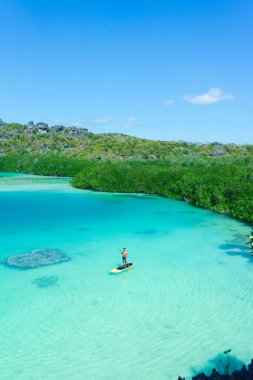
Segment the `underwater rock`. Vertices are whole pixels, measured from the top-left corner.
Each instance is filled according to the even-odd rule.
[[[213,380],[217,379],[222,380],[252,380],[253,378],[253,359],[252,359],[250,364],[246,367],[244,364],[241,369],[233,371],[230,375],[226,374],[222,374],[218,372],[215,368],[212,371],[211,375],[209,376],[202,372],[192,377],[192,380]],[[184,380],[184,378],[179,376],[177,380]]]
[[[71,260],[61,250],[55,249],[49,249],[37,249],[27,253],[8,257],[3,263],[11,267],[21,269],[30,269],[39,267],[45,265],[49,265],[63,262]]]
[[[42,277],[36,278],[32,283],[36,285],[39,288],[46,288],[50,286],[56,285],[58,281],[58,277],[56,276],[44,276]]]
[[[209,378],[203,373],[201,373],[197,375],[193,377],[192,376],[192,380],[208,380]]]
[[[155,229],[148,229],[146,230],[136,231],[136,234],[141,235],[154,235],[158,233],[159,231]]]

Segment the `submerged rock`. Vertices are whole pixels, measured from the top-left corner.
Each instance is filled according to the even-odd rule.
[[[39,288],[46,288],[50,286],[56,285],[58,281],[58,277],[56,276],[44,276],[42,277],[36,278],[32,283],[36,285]]]
[[[61,250],[55,249],[37,249],[27,253],[8,257],[3,263],[11,267],[21,269],[30,269],[38,267],[45,265],[49,265],[59,263],[70,260],[70,258],[65,255]]]
[[[222,374],[218,372],[215,368],[212,371],[211,375],[207,376],[206,374],[202,372],[192,377],[192,380],[217,380],[215,379],[224,380],[253,380],[253,359],[252,359],[250,364],[246,367],[245,365],[242,366],[240,370],[234,370],[230,375],[228,374]],[[185,380],[185,378],[179,376],[177,380]]]

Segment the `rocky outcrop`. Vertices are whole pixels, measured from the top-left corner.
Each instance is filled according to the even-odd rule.
[[[225,154],[225,150],[220,148],[221,149],[217,148],[213,148],[212,151],[211,155],[214,156],[219,157],[217,156],[221,156]]]
[[[34,121],[29,121],[26,126],[26,129],[31,130],[35,128],[35,126],[33,122]]]
[[[51,127],[51,131],[54,133],[62,132],[65,128],[63,125],[55,125]]]
[[[49,125],[43,122],[39,122],[35,124],[34,125],[33,121],[30,121],[25,127],[26,130],[32,132],[38,133],[42,133],[49,132],[50,130]]]
[[[6,123],[5,123],[0,117],[0,127],[4,127],[8,124]]]
[[[68,133],[66,134],[71,135],[75,137],[80,137],[84,136],[88,134],[88,129],[84,128],[80,128],[73,126],[72,126],[65,129],[65,133]]]
[[[22,269],[29,269],[36,268],[41,266],[54,264],[63,262],[71,260],[61,250],[55,249],[50,249],[44,248],[46,249],[37,249],[27,253],[8,257],[3,263],[8,266],[13,268]]]
[[[49,128],[48,124],[47,124],[43,122],[40,122],[35,125],[35,126],[38,132],[41,133],[49,132],[50,129]]]
[[[75,137],[77,138],[85,136],[88,134],[88,129],[74,126],[66,127],[62,125],[54,125],[51,127],[47,126],[49,125],[43,122],[39,122],[35,124],[33,123],[35,122],[31,121],[25,126],[26,131],[40,134],[55,133],[62,135]]]

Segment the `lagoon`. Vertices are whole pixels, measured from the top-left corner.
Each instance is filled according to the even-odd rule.
[[[230,347],[238,361],[248,363],[252,356],[251,347],[253,339],[253,262],[245,243],[250,230],[248,226],[233,219],[191,206],[183,202],[147,195],[95,193],[72,188],[67,178],[58,178],[8,174],[2,173],[0,177],[0,227],[1,259],[41,248],[59,249],[71,258],[69,262],[27,270],[19,270],[0,265],[0,332],[1,378],[8,380],[70,380],[118,380],[176,380],[179,375],[189,378],[198,372],[218,366],[219,354]],[[133,270],[112,276],[108,271],[120,263],[119,247],[127,246],[130,260],[136,264]]]

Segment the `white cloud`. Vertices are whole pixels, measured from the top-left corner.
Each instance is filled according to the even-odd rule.
[[[138,119],[135,117],[129,117],[127,120],[128,123],[133,123]]]
[[[165,106],[168,107],[172,106],[174,104],[174,100],[168,99],[169,100],[165,100],[164,103]]]
[[[233,95],[229,94],[226,94],[223,89],[217,88],[210,88],[205,94],[199,95],[188,95],[184,96],[184,100],[196,105],[208,105],[212,104],[226,100],[233,101],[234,99]]]
[[[137,118],[133,116],[129,117],[128,117],[124,125],[124,127],[130,127],[134,125],[137,120]]]
[[[90,118],[90,123],[95,124],[104,124],[112,122],[114,119],[115,118],[107,117],[96,117],[94,118]]]
[[[82,127],[82,123],[77,121],[72,124],[72,125],[76,127]]]

